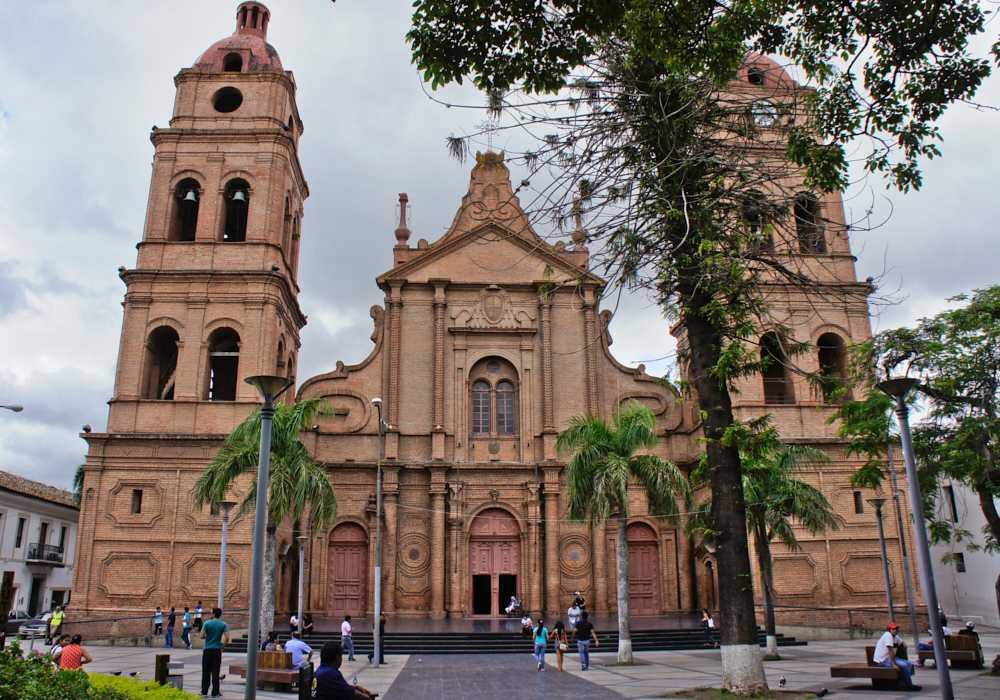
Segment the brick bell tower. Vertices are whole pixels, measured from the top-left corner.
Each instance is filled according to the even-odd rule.
[[[212,45],[195,63],[175,76],[176,97],[169,129],[153,127],[154,160],[146,220],[135,269],[120,271],[127,288],[114,394],[111,400],[107,434],[84,434],[89,445],[81,510],[80,551],[73,605],[88,611],[166,608],[204,601],[209,608],[217,596],[220,516],[193,508],[193,484],[222,439],[260,402],[255,390],[243,378],[264,373],[294,376],[304,317],[298,304],[296,282],[303,203],[309,193],[297,154],[303,128],[295,101],[296,88],[292,72],[284,70],[276,51],[266,40],[271,12],[257,1],[238,5],[236,33]],[[245,606],[248,594],[250,525],[236,521],[233,525],[228,561],[227,606]]]

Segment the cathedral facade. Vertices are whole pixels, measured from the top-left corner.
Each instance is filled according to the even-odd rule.
[[[579,590],[594,613],[615,611],[614,530],[568,520],[563,457],[554,449],[557,433],[576,414],[610,415],[623,401],[640,401],[656,415],[658,454],[689,470],[699,458],[697,404],[612,355],[611,312],[599,307],[606,282],[592,272],[583,242],[549,244],[535,232],[516,195],[502,153],[478,153],[467,191],[445,236],[412,245],[404,214],[395,235],[394,267],[374,279],[386,300],[371,309],[373,347],[367,358],[298,383],[296,399],[325,398],[334,410],[301,436],[315,460],[327,468],[339,501],[338,521],[322,532],[300,532],[298,523],[284,523],[279,531],[279,611],[293,608],[298,576],[306,577],[306,608],[316,616],[372,615],[374,589],[375,493],[380,417],[383,423],[383,608],[392,615],[437,618],[502,615],[506,600],[516,595],[532,613],[564,611]],[[177,75],[174,113],[168,129],[154,129],[155,156],[147,216],[136,267],[121,274],[128,287],[115,389],[106,434],[89,433],[73,606],[87,615],[178,606],[217,598],[221,518],[209,508],[194,509],[194,483],[224,437],[260,403],[245,377],[262,374],[294,375],[304,317],[298,305],[297,267],[303,202],[310,193],[297,158],[303,126],[295,104],[295,81],[266,40],[269,11],[258,2],[243,2],[237,10],[237,30]],[[735,398],[739,418],[771,413],[785,440],[823,448],[832,460],[804,475],[834,503],[840,528],[817,537],[802,534],[800,552],[774,551],[778,604],[844,607],[885,604],[874,514],[847,479],[857,464],[845,458],[826,398],[803,378],[781,368],[746,380]],[[773,289],[775,311],[812,350],[798,362],[808,371],[846,373],[845,347],[870,335],[865,283],[857,283],[840,197],[832,195],[809,200],[813,218],[807,244],[792,234],[786,254],[811,266],[825,293],[812,298],[800,290]],[[648,516],[643,499],[636,495],[629,530],[633,614],[656,615],[719,607],[713,554],[696,548],[679,525]],[[227,562],[227,606],[248,606],[252,515],[233,521]],[[778,68],[742,72],[749,90],[772,95],[795,86]],[[902,581],[896,526],[886,519],[894,581]],[[304,571],[298,572],[298,534],[307,534]]]

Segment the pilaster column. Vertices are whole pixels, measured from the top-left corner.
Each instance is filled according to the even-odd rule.
[[[559,469],[546,470],[545,477],[545,529],[545,577],[546,589],[545,614],[557,614],[561,609],[559,594],[561,576],[558,553],[560,532],[559,493]]]
[[[697,579],[695,571],[694,549],[691,538],[684,536],[682,532],[678,531],[680,550],[678,563],[680,584],[680,603],[683,611],[694,611],[698,609],[697,592]]]
[[[404,281],[392,281],[387,301],[389,308],[389,351],[387,415],[387,421],[390,427],[385,437],[385,459],[396,459],[398,454],[398,420],[400,353],[402,305],[401,291]]]
[[[445,322],[444,317],[446,305],[445,290],[448,280],[432,280],[435,289],[434,304],[434,376],[432,442],[432,459],[441,460],[445,459],[444,400],[444,350]]]
[[[525,559],[526,563],[526,569],[522,577],[526,574],[528,582],[527,599],[524,603],[524,607],[536,618],[543,613],[544,607],[542,596],[542,581],[544,570],[542,562],[542,553],[543,545],[541,529],[541,512],[540,489],[538,484],[532,482],[528,484],[529,501],[527,510],[529,514],[528,525],[528,555]]]
[[[599,404],[596,349],[597,343],[596,320],[596,307],[595,288],[589,285],[584,291],[585,339],[585,352],[587,376],[587,409],[589,414],[596,415],[599,409]]]
[[[556,436],[557,432],[555,428],[552,365],[552,342],[551,319],[552,293],[547,284],[538,286],[538,295],[540,311],[540,339],[542,358],[542,380],[543,460],[552,460],[556,459],[555,448]]]
[[[430,617],[438,619],[446,617],[445,604],[445,539],[446,535],[445,516],[445,499],[446,491],[445,468],[432,468],[430,489],[431,515],[430,543],[431,551],[430,563],[431,575],[431,604]]]
[[[451,535],[449,545],[450,561],[445,557],[447,568],[447,578],[449,585],[448,608],[448,618],[464,618],[461,602],[461,586],[463,566],[462,566],[464,550],[461,546],[462,523],[461,514],[461,483],[457,480],[449,484],[450,500],[450,510],[449,515]]]
[[[594,589],[593,613],[598,614],[606,614],[608,607],[608,578],[606,549],[606,527],[604,522],[598,522],[592,530],[592,553]]]
[[[388,613],[394,612],[396,608],[395,594],[396,590],[397,551],[398,499],[398,478],[399,468],[387,468],[383,465],[383,516],[384,520],[383,539],[383,609]]]

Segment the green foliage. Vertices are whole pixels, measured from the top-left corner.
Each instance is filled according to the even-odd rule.
[[[192,700],[198,696],[182,691],[168,685],[160,685],[154,681],[146,682],[124,677],[96,674],[90,674],[89,679],[94,691],[108,693],[108,696],[100,695],[94,697],[134,700]]]
[[[930,538],[937,543],[955,540],[975,549],[971,534],[957,527],[948,513],[942,513],[937,504],[940,481],[945,478],[964,484],[977,493],[987,521],[983,534],[987,551],[997,551],[1000,546],[1000,521],[993,499],[1000,495],[1000,470],[997,463],[1000,450],[1000,285],[949,299],[964,305],[918,321],[915,327],[883,331],[855,350],[856,362],[877,369],[862,375],[869,393],[863,401],[845,403],[834,418],[840,421],[839,435],[850,439],[849,450],[867,457],[867,463],[853,476],[853,482],[879,489],[883,476],[880,465],[892,410],[890,400],[872,387],[878,380],[891,376],[912,376],[919,380],[909,399],[925,413],[912,425],[912,436],[919,467],[918,474]]]
[[[622,406],[615,412],[612,425],[599,416],[574,416],[557,438],[557,452],[570,457],[566,467],[568,507],[571,519],[588,519],[591,523],[607,521],[616,509],[628,516],[630,508],[628,490],[636,482],[647,496],[650,514],[676,521],[679,515],[678,498],[690,499],[690,487],[682,472],[673,464],[653,454],[635,454],[640,451],[653,449],[660,443],[655,431],[655,418],[650,409],[633,400]]]
[[[784,1],[734,0],[724,3],[694,0],[417,0],[409,38],[415,63],[433,87],[470,78],[486,92],[506,90],[517,84],[531,92],[557,92],[571,81],[572,72],[599,52],[602,42],[612,39],[631,45],[633,55],[691,75],[704,75],[721,85],[734,77],[747,52],[784,56],[798,65],[816,90],[810,95],[810,123],[794,127],[788,143],[787,157],[805,168],[809,186],[825,191],[843,190],[848,181],[848,144],[860,137],[868,139],[872,149],[865,159],[865,169],[886,175],[891,184],[902,190],[921,186],[919,162],[939,155],[937,121],[950,104],[971,99],[990,72],[989,60],[970,54],[969,38],[983,31],[986,13],[975,0],[901,0],[890,5],[880,0],[790,2]]]
[[[288,517],[298,521],[308,506],[311,526],[315,532],[335,520],[337,512],[336,496],[327,473],[311,459],[305,446],[299,439],[299,434],[313,425],[318,415],[330,415],[331,410],[325,400],[310,399],[294,404],[277,403],[272,427],[271,456],[268,486],[268,520],[275,525]],[[261,415],[259,407],[229,435],[197,481],[195,491],[195,504],[197,508],[225,499],[232,484],[244,475],[253,474],[253,480],[236,513],[237,517],[252,511],[255,506],[261,425]]]
[[[0,700],[190,700],[197,697],[169,686],[161,686],[154,682],[145,683],[133,679],[87,673],[83,671],[57,671],[49,656],[33,651],[25,656],[18,642],[11,642],[0,654]]]

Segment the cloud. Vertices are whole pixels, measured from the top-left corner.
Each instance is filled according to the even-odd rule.
[[[168,125],[174,98],[173,76],[234,27],[236,0],[103,0],[8,2],[0,28],[0,294],[0,401],[24,403],[25,413],[0,415],[0,466],[66,486],[86,449],[76,434],[85,422],[102,429],[113,387],[124,290],[115,270],[120,265],[133,266],[144,223],[153,149],[149,139],[151,125]],[[300,113],[305,123],[300,159],[313,196],[305,203],[300,270],[301,304],[310,321],[303,331],[298,373],[301,379],[365,358],[371,348],[369,306],[385,302],[373,278],[391,268],[397,193],[408,192],[413,209],[413,239],[437,240],[450,223],[468,184],[469,164],[459,166],[447,156],[443,138],[471,130],[483,117],[475,111],[443,108],[425,95],[404,39],[412,13],[404,3],[267,1],[273,15],[268,37],[295,76]],[[885,193],[876,180],[857,188],[848,204],[855,211],[874,198],[877,221],[892,211],[889,221],[877,229],[853,233],[859,277],[883,273],[886,288],[899,287],[907,301],[887,311],[879,322],[896,325],[943,307],[946,296],[998,281],[1000,198],[995,196],[995,165],[1000,159],[995,114],[957,107],[942,122],[944,157],[926,165],[924,190],[906,195]],[[666,320],[644,297],[623,297],[611,327],[615,355],[625,362],[645,362],[649,372],[666,372],[674,346]],[[469,86],[447,88],[434,96],[481,105],[483,101]],[[983,100],[1000,104],[1000,83],[994,78],[984,87]]]

